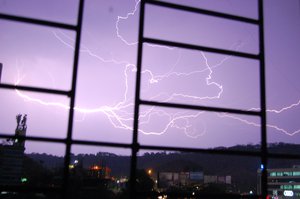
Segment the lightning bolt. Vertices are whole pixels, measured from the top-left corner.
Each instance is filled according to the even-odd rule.
[[[131,110],[134,105],[132,97],[128,97],[129,87],[129,75],[136,72],[136,66],[128,61],[124,60],[118,60],[114,58],[110,58],[108,59],[98,55],[82,43],[80,52],[88,54],[91,57],[103,63],[112,63],[118,65],[122,65],[124,68],[123,72],[124,76],[124,86],[125,84],[123,99],[114,105],[106,106],[101,106],[97,108],[84,108],[76,106],[74,110],[84,115],[83,120],[86,114],[91,114],[100,113],[105,115],[114,128],[123,129],[132,131],[133,112],[127,109]],[[202,121],[203,130],[201,131],[195,129],[191,123],[191,120],[199,118],[204,112],[202,111],[192,114],[188,111],[172,113],[155,107],[149,107],[144,110],[142,110],[139,116],[140,126],[139,132],[148,135],[161,135],[166,133],[172,128],[180,130],[187,136],[191,138],[196,139],[204,135],[207,131],[205,123]],[[174,71],[181,57],[180,53],[175,63],[167,73],[155,75],[151,70],[147,69],[142,71],[142,74],[149,74],[148,87],[171,77],[185,78],[205,72],[209,72],[206,78],[206,85],[218,88],[217,94],[213,96],[205,96],[189,95],[182,93],[172,93],[162,92],[152,97],[151,99],[155,99],[159,97],[163,97],[165,102],[169,102],[176,98],[181,98],[198,101],[207,100],[215,100],[221,98],[223,91],[224,93],[223,86],[219,83],[212,81],[213,69],[220,66],[230,58],[230,56],[226,56],[216,64],[211,66],[204,52],[200,52],[205,62],[205,68],[200,70],[185,73]],[[117,38],[121,40],[125,45],[130,46],[137,45],[137,42],[129,42],[121,35],[119,25],[121,21],[125,21],[136,14],[140,0],[137,0],[133,10],[124,16],[118,16],[115,25]],[[52,102],[48,102],[23,94],[20,90],[15,90],[18,96],[25,100],[45,106],[53,106],[68,110],[70,107],[62,103]],[[74,50],[74,39],[62,31],[52,31],[52,33],[56,39],[68,48]],[[153,118],[164,118],[165,124],[162,129],[155,131],[150,131],[144,130],[146,126],[150,124]],[[256,127],[260,127],[260,124],[232,115],[224,113],[216,115],[221,118],[229,118],[240,122],[244,124]],[[298,102],[282,108],[278,110],[272,109],[267,110],[266,112],[278,114],[296,107],[300,105],[300,99]],[[293,132],[288,131],[275,125],[267,124],[268,127],[287,135],[292,136],[300,132],[300,129]],[[19,85],[26,75],[21,76],[18,69],[18,76],[15,82],[15,85]],[[170,50],[176,49],[164,46],[146,44],[149,46],[154,48],[158,47]],[[260,110],[257,108],[252,108],[248,110]],[[239,44],[236,48],[238,48],[243,44]]]
[[[140,0],[137,0],[133,11],[126,14],[126,16],[118,16],[117,19],[115,26],[117,35],[118,38],[127,45],[130,46],[137,45],[138,42],[129,42],[125,39],[123,37],[120,33],[119,25],[120,21],[125,20],[126,20],[131,16],[135,15],[135,14],[138,9],[138,5],[139,7]]]
[[[225,114],[225,113],[223,114],[218,114],[219,117],[224,118],[229,118],[238,121],[247,125],[253,126],[256,127],[261,127],[261,124],[244,119],[241,118],[233,115]],[[296,130],[292,132],[290,132],[284,129],[277,126],[278,125],[267,124],[267,128],[268,127],[275,130],[285,134],[289,136],[293,136],[299,133],[300,133],[300,129]],[[283,109],[279,109],[281,110],[269,110],[266,112],[271,112],[273,111],[278,112]],[[287,106],[287,107],[282,108],[287,110],[286,108],[291,106]]]
[[[268,109],[267,112],[279,114],[285,111],[289,111],[287,110],[292,109],[295,107],[299,106],[300,104],[300,100],[298,100],[298,102],[292,104],[282,108],[278,110],[274,109]],[[252,108],[248,110],[255,110],[253,111],[257,110],[261,110],[258,108]]]
[[[138,44],[138,42],[130,42],[128,41],[120,34],[120,30],[119,26],[120,22],[124,20],[128,20],[130,17],[135,15],[139,7],[140,1],[141,0],[136,0],[136,5],[135,3],[134,9],[133,11],[126,14],[126,16],[118,16],[115,24],[116,32],[118,38],[124,43],[128,46],[133,46]],[[160,45],[149,44],[147,43],[148,46],[153,47],[159,47],[168,49],[172,50],[176,48]]]

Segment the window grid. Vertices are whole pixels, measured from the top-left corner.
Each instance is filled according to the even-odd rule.
[[[265,83],[264,37],[264,33],[263,29],[264,25],[263,20],[263,1],[259,0],[258,8],[259,14],[258,20],[226,14],[191,7],[158,1],[142,0],[141,5],[139,23],[138,55],[137,60],[136,90],[135,95],[134,126],[133,143],[131,165],[131,179],[135,179],[137,166],[137,153],[139,149],[144,148],[138,144],[138,127],[139,109],[141,105],[150,105],[154,106],[186,109],[219,112],[224,112],[238,114],[259,116],[261,119],[261,148],[259,154],[261,161],[262,169],[261,182],[262,198],[266,198],[267,194],[267,148],[266,123],[266,106]],[[189,105],[187,104],[171,103],[151,101],[142,100],[140,96],[142,66],[143,46],[144,43],[148,43],[195,50],[199,50],[213,53],[229,55],[246,58],[260,60],[260,111],[248,111],[236,109]],[[259,53],[258,55],[227,50],[203,46],[156,39],[152,38],[148,38],[144,36],[144,32],[145,8],[146,4],[151,4],[157,6],[162,7],[205,15],[208,15],[221,18],[257,25],[259,29]],[[131,181],[131,198],[136,198],[135,181]],[[238,153],[242,155],[246,155],[243,151]],[[174,147],[175,150],[180,148]]]
[[[60,191],[62,198],[67,198],[67,193],[69,174],[68,167],[70,160],[71,145],[105,146],[110,147],[127,148],[131,149],[130,186],[130,198],[137,198],[136,194],[135,183],[136,176],[137,162],[137,153],[140,149],[151,150],[160,150],[190,152],[230,155],[260,157],[261,162],[264,167],[261,177],[262,195],[250,198],[256,198],[261,197],[266,199],[267,193],[267,163],[269,158],[292,159],[300,159],[300,155],[292,154],[286,154],[268,153],[267,148],[266,113],[265,65],[264,45],[263,0],[258,0],[259,20],[211,11],[207,10],[158,1],[146,0],[141,0],[140,8],[139,37],[137,61],[137,70],[136,81],[133,132],[132,143],[128,144],[113,142],[105,142],[81,140],[72,138],[75,97],[79,55],[81,33],[84,8],[84,0],[80,0],[77,18],[77,24],[73,25],[17,16],[9,15],[0,13],[0,19],[51,27],[60,28],[76,32],[76,39],[73,63],[72,85],[70,91],[52,89],[27,86],[23,86],[0,83],[0,89],[4,89],[15,90],[15,89],[40,93],[61,95],[70,97],[70,108],[69,112],[67,136],[65,139],[47,137],[27,136],[20,138],[26,140],[46,142],[61,143],[66,146],[64,166],[63,184],[61,188],[39,187],[5,186],[0,188],[4,188],[9,191],[32,192],[55,192]],[[143,47],[143,43],[149,43],[210,52],[259,60],[260,64],[260,111],[248,111],[244,110],[215,107],[198,106],[185,104],[167,103],[143,100],[140,98],[141,78],[141,68]],[[224,112],[237,114],[257,116],[261,118],[261,148],[259,152],[222,150],[179,147],[172,147],[145,145],[140,145],[138,141],[138,125],[139,109],[141,105],[145,105],[196,110],[200,110],[216,112]],[[144,37],[144,27],[145,5],[149,4],[206,15],[248,23],[257,25],[259,29],[259,55],[220,49],[162,40]],[[241,195],[230,195],[226,194],[216,195],[208,194],[210,195],[202,195],[208,198],[241,198]],[[0,133],[0,138],[14,138],[16,136]]]

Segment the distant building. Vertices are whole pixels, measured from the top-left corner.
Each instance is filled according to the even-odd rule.
[[[203,171],[199,171],[195,172],[159,172],[157,177],[158,181],[158,188],[162,189],[166,189],[172,187],[191,187],[200,185],[215,184],[223,184],[227,186],[231,186],[232,180],[231,176],[226,176],[208,175],[204,175]]]
[[[203,183],[203,172],[201,171],[197,171],[199,172],[159,172],[158,175],[158,188],[178,187],[181,186],[190,186],[194,184],[199,184]]]
[[[212,175],[214,176],[206,175],[204,177],[204,184],[226,184],[230,185],[231,183],[231,176],[220,176]]]
[[[111,169],[109,167],[96,165],[92,165],[89,169],[89,176],[92,177],[103,179],[110,179],[111,177],[110,178]]]
[[[4,142],[0,145],[0,185],[17,185],[21,183],[22,172],[23,168],[23,162],[25,147],[25,141],[21,138],[26,135],[27,125],[26,126],[27,115],[25,115],[22,119],[22,115],[18,114],[20,115],[17,115],[17,126],[15,132],[15,138],[13,139],[9,139]]]
[[[268,174],[268,194],[274,199],[300,199],[300,165],[296,166],[291,167],[293,168],[287,168],[269,169],[267,170]],[[262,193],[261,192],[261,182],[260,180],[261,172],[262,171],[258,170],[258,194]]]
[[[202,171],[198,171],[200,172],[189,172],[189,181],[192,183],[202,183],[204,179],[204,175]]]

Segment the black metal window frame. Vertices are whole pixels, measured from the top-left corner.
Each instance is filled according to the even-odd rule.
[[[259,157],[264,168],[261,177],[261,188],[262,192],[260,196],[255,196],[252,198],[266,198],[267,194],[267,165],[269,158],[292,159],[300,159],[300,155],[292,154],[280,154],[268,152],[267,143],[266,102],[265,56],[264,37],[264,25],[263,0],[258,0],[258,19],[254,19],[197,8],[165,2],[152,0],[141,0],[138,39],[137,67],[136,80],[133,131],[132,142],[128,144],[116,142],[106,142],[81,140],[72,138],[75,99],[79,57],[80,53],[80,45],[84,7],[84,0],[80,0],[79,5],[77,19],[77,24],[73,25],[37,19],[4,14],[0,14],[0,20],[6,20],[43,26],[59,28],[75,31],[76,36],[73,63],[72,82],[70,90],[57,90],[53,89],[0,83],[0,89],[20,90],[48,94],[60,95],[69,97],[70,101],[70,106],[68,118],[68,127],[66,139],[48,137],[26,136],[21,139],[25,140],[58,143],[63,143],[66,147],[65,151],[63,183],[61,188],[42,187],[38,187],[25,188],[21,186],[10,186],[0,187],[10,191],[33,192],[39,191],[50,192],[61,192],[63,198],[67,198],[67,193],[69,177],[69,168],[71,149],[71,145],[104,146],[131,149],[130,184],[130,198],[137,198],[137,191],[135,188],[137,164],[137,154],[139,150],[158,150],[190,152],[239,156]],[[257,60],[260,62],[260,81],[260,111],[249,111],[245,110],[192,105],[187,104],[171,103],[144,100],[140,98],[143,46],[144,43],[148,43],[176,47],[186,49],[196,50]],[[138,126],[139,110],[141,105],[206,111],[213,112],[220,112],[260,117],[261,123],[261,146],[260,151],[234,151],[218,149],[208,149],[181,147],[171,147],[147,145],[141,145],[138,141]],[[210,16],[257,25],[259,29],[259,54],[254,54],[227,50],[165,40],[144,37],[144,28],[145,8],[146,4]],[[208,194],[204,198],[242,198],[238,195],[230,195],[224,194],[220,195]],[[0,138],[14,138],[14,135],[9,135],[0,133]]]

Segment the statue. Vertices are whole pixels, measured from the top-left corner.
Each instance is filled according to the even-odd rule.
[[[25,114],[21,122],[23,129],[26,129],[27,124],[26,126],[27,117],[27,114]]]
[[[19,126],[21,121],[22,115],[20,114],[19,113],[16,117],[17,122],[17,126]]]
[[[27,114],[26,114],[23,116],[22,114],[18,114],[16,117],[17,126],[15,132],[15,136],[17,137],[9,141],[13,141],[13,145],[24,146],[24,141],[21,137],[26,135],[27,126],[26,122],[27,124]]]
[[[27,114],[24,115],[22,119],[22,114],[18,114],[16,117],[17,123],[16,131],[26,131],[27,127],[26,123],[27,121]]]

